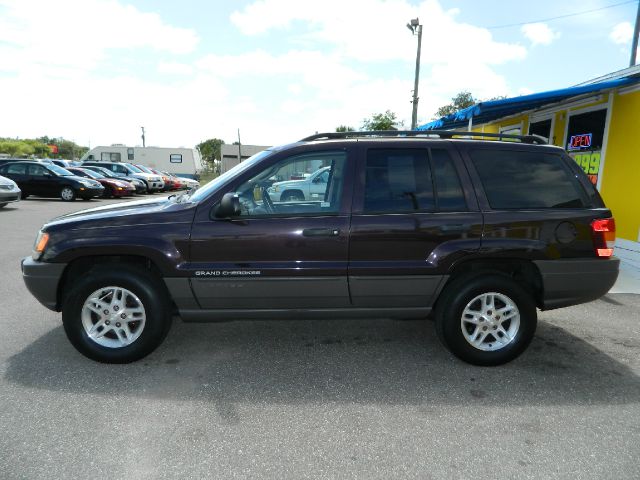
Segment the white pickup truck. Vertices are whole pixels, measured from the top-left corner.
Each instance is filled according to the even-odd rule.
[[[267,191],[269,195],[274,202],[309,201],[323,201],[329,179],[331,167],[324,167],[317,170],[304,179],[298,180],[283,181],[274,183]]]

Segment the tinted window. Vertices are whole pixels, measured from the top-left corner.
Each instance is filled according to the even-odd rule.
[[[427,150],[411,149],[370,149],[367,154],[364,212],[404,212],[434,210],[433,188]]]
[[[72,175],[72,173],[65,169],[56,165],[49,165],[49,169],[57,174],[61,176],[68,176]]]
[[[486,194],[491,207],[497,209],[548,208],[579,208],[585,206],[584,198],[576,179],[571,177],[568,167],[564,165],[560,156],[549,154],[519,151],[476,150],[470,153],[473,163],[481,179]]]
[[[26,165],[24,164],[10,164],[4,171],[5,173],[10,174],[26,174]]]
[[[40,165],[29,165],[28,171],[29,175],[36,176],[44,176],[46,171],[47,171],[45,168]]]
[[[455,167],[451,158],[445,149],[431,149],[432,161],[432,165],[434,172],[436,187],[438,207],[438,211],[463,211],[467,210],[466,202],[461,184]]]

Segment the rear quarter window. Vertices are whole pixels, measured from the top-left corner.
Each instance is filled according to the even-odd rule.
[[[469,152],[472,162],[479,176],[490,206],[494,209],[529,209],[552,208],[585,208],[588,202],[584,191],[560,155],[538,152],[482,149]]]

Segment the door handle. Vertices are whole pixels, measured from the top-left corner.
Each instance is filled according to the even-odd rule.
[[[303,229],[303,236],[308,237],[334,236],[338,236],[340,232],[340,229],[322,228],[312,228],[308,229]]]
[[[440,231],[444,233],[463,233],[468,231],[472,228],[470,224],[449,224],[447,225],[441,225],[439,228]]]

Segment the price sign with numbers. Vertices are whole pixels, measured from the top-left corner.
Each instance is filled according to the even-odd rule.
[[[570,155],[589,177],[591,181],[594,185],[597,184],[598,175],[600,170],[601,158],[601,151],[588,151],[590,152],[570,153]]]

